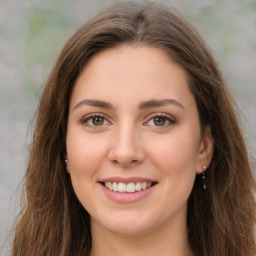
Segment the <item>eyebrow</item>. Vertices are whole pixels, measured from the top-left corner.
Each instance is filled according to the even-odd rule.
[[[168,105],[172,104],[170,105],[175,105],[183,109],[185,109],[183,105],[179,102],[173,99],[166,99],[160,100],[154,99],[152,100],[151,100],[143,102],[139,105],[139,109],[145,109],[153,107],[159,107]]]
[[[169,105],[175,105],[183,109],[185,109],[183,105],[179,102],[173,99],[163,99],[161,100],[154,99],[146,101],[145,101],[139,104],[139,110],[146,109],[154,107],[159,107]],[[88,99],[84,99],[77,104],[75,106],[73,109],[74,110],[84,105],[86,105],[98,107],[112,110],[116,108],[112,105],[112,104],[105,101],[99,100]]]
[[[85,99],[81,101],[77,104],[75,106],[73,109],[74,110],[84,105],[88,105],[98,107],[108,109],[112,109],[110,110],[114,109],[114,106],[111,104],[107,102],[101,100]]]

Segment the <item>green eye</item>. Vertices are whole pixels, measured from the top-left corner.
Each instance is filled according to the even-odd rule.
[[[153,122],[155,122],[153,123],[157,126],[164,126],[166,122],[166,118],[162,117],[155,117]]]
[[[93,117],[92,120],[93,125],[98,126],[100,126],[104,124],[104,118],[102,117]]]

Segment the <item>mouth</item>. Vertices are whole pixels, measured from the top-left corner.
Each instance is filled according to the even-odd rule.
[[[110,178],[103,179],[97,182],[101,185],[103,191],[108,198],[118,203],[134,203],[143,199],[144,198],[149,196],[154,190],[155,192],[155,188],[158,183],[157,181],[145,178],[139,177],[131,177],[127,178],[119,177],[108,177]]]
[[[133,193],[148,189],[153,186],[156,185],[157,182],[149,182],[145,181],[141,182],[131,182],[127,183],[123,182],[114,182],[109,181],[100,183],[106,188],[111,191],[122,193]]]

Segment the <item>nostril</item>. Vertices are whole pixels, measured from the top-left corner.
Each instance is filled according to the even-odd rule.
[[[113,159],[111,160],[113,164],[119,164],[123,166],[130,166],[138,163],[138,160],[134,159],[133,160],[125,159]]]

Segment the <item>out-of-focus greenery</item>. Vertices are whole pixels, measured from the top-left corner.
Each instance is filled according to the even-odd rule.
[[[27,123],[32,117],[37,104],[41,89],[63,45],[78,27],[108,4],[116,2],[125,2],[126,0],[14,0],[0,0],[0,96],[1,134],[0,139],[2,147],[0,147],[1,173],[0,185],[2,190],[0,200],[1,209],[0,226],[0,243],[1,245],[5,236],[3,232],[7,227],[8,219],[11,215],[8,206],[9,197],[14,191],[19,179],[24,175],[25,166],[21,166],[26,152],[24,141],[26,135]],[[199,31],[209,46],[225,74],[231,89],[234,93],[240,107],[245,116],[242,123],[250,152],[255,156],[256,148],[256,134],[255,130],[256,122],[256,15],[256,0],[155,0],[177,8]],[[239,118],[243,115],[239,113]]]
[[[194,1],[184,0],[180,2],[180,9],[185,16],[195,25],[212,50],[213,54],[222,68],[232,89],[238,94],[242,92],[246,91],[246,97],[251,97],[252,100],[256,95],[255,73],[256,65],[256,0],[246,0],[242,1],[236,0],[218,0],[212,1],[208,0],[202,1]]]
[[[24,62],[27,71],[25,77],[23,84],[25,90],[37,92],[40,86],[40,82],[49,72],[61,48],[65,42],[70,32],[72,23],[68,14],[68,1],[51,1],[44,5],[32,4],[25,12],[28,29],[27,35],[25,41]]]
[[[256,0],[196,0],[192,1],[188,0],[174,0],[172,1],[159,1],[172,5],[182,12],[182,14],[194,24],[212,49],[217,60],[224,68],[230,76],[229,80],[232,86],[241,87],[243,83],[249,85],[254,82],[253,76],[255,72],[253,72],[250,63],[246,63],[247,56],[256,56],[256,50],[255,27],[247,28],[247,24],[256,24]],[[62,46],[75,29],[74,23],[77,26],[82,24],[73,16],[69,14],[74,4],[79,5],[79,0],[73,2],[66,0],[62,1],[58,0],[33,2],[25,12],[28,29],[25,43],[24,60],[24,64],[26,68],[24,83],[24,89],[36,93],[42,84],[42,78],[44,81]],[[246,90],[250,91],[250,95],[256,94],[255,86],[247,86]],[[86,10],[80,10],[80,16],[86,12]],[[237,52],[241,53],[236,56]],[[245,70],[247,66],[249,70]],[[236,64],[233,60],[236,59]]]
[[[227,58],[237,46],[238,41],[240,37],[248,36],[248,45],[255,47],[255,38],[251,38],[247,35],[246,30],[242,31],[241,30],[245,24],[244,25],[244,21],[249,21],[254,19],[254,22],[256,22],[256,0],[236,1],[227,1],[215,0],[217,1],[204,1],[208,4],[203,5],[192,12],[190,11],[196,9],[192,6],[194,5],[194,1],[181,1],[181,8],[186,17],[188,17],[191,21],[215,50],[220,57],[221,60],[225,60],[226,56]],[[256,30],[256,24],[253,29],[254,35]],[[196,1],[199,2],[204,2],[202,1]]]

